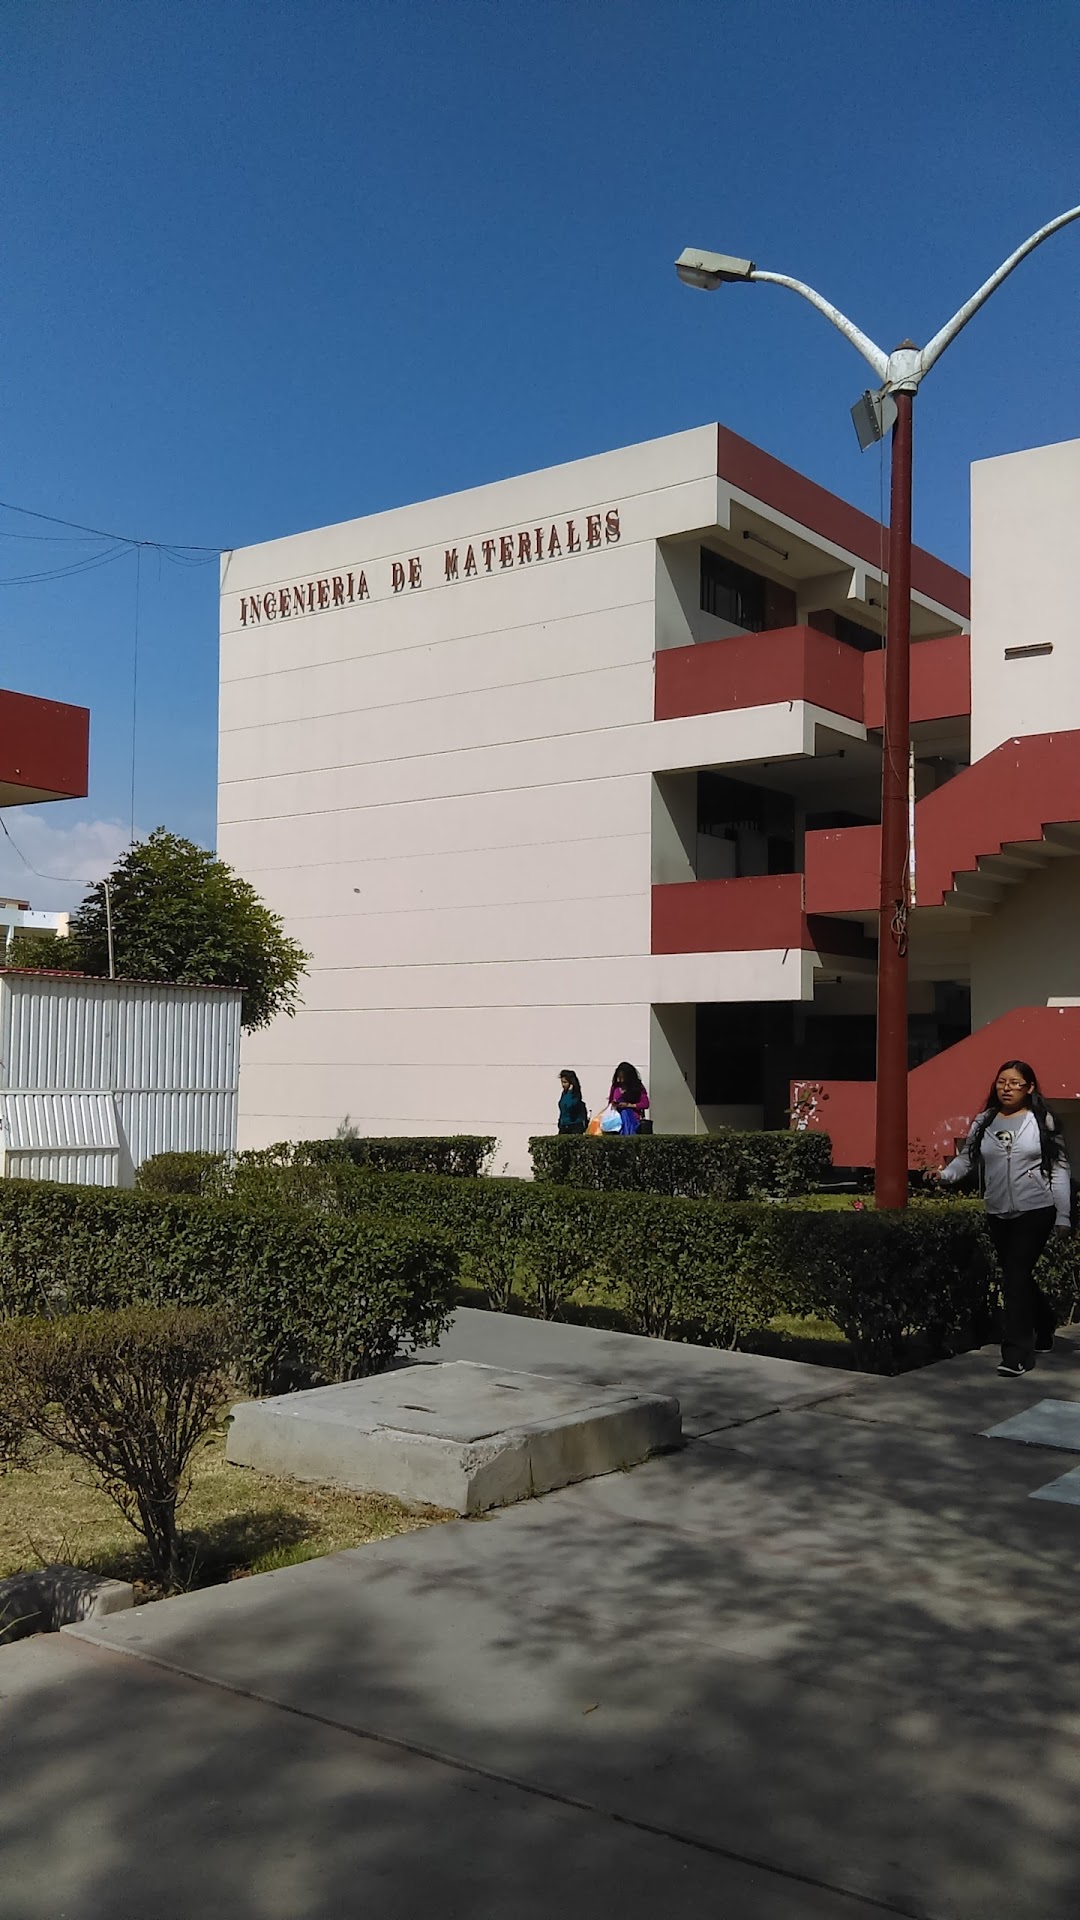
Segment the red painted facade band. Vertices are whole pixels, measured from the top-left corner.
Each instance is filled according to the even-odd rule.
[[[837,956],[872,954],[873,949],[859,925],[807,916],[803,905],[803,876],[797,873],[663,884],[652,887],[652,949],[653,954],[792,950],[825,952]]]
[[[818,913],[870,912],[876,909],[880,877],[880,828],[872,825],[806,832],[804,856],[806,895],[809,910]]]
[[[740,878],[657,885],[652,890],[652,953],[729,952],[802,948],[804,935],[803,882],[800,874]]]
[[[721,425],[718,429],[717,476],[769,507],[855,555],[878,571],[881,553],[881,529],[878,522]],[[912,587],[921,594],[965,618],[970,613],[970,584],[968,578],[922,549],[912,549]]]
[[[655,661],[654,718],[660,720],[802,700],[879,730],[883,723],[883,652],[864,653],[809,626],[793,626],[658,651]],[[970,713],[970,642],[965,634],[914,643],[911,652],[911,722],[964,717]]]
[[[913,642],[910,655],[910,719],[913,724],[941,719],[969,716],[971,708],[970,638],[966,633]],[[862,655],[864,680],[862,719],[868,729],[881,729],[884,721],[884,651]]]
[[[40,794],[60,798],[82,798],[88,792],[89,713],[87,709],[0,689],[0,786],[26,790],[28,794]]]
[[[799,626],[733,637],[657,652],[655,666],[654,717],[659,720],[801,700],[809,701],[854,720],[863,718],[863,654],[811,628]]]

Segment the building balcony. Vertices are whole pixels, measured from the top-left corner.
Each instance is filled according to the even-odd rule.
[[[926,723],[969,716],[971,709],[970,635],[962,633],[914,643],[910,650],[910,720],[913,727]],[[868,730],[881,730],[884,724],[884,650],[863,655],[863,722]]]
[[[869,958],[875,950],[859,927],[849,922],[824,920],[805,911],[803,875],[795,873],[661,884],[652,888],[652,953],[659,954],[745,952],[776,950],[814,952]]]
[[[883,724],[883,652],[866,653],[808,626],[792,626],[662,650],[656,656],[654,719],[663,720],[801,701],[875,729]],[[913,724],[965,716],[970,712],[970,656],[968,635],[958,634],[916,643],[911,652],[911,716]]]
[[[858,721],[863,713],[863,654],[806,626],[794,626],[663,650],[656,654],[654,716],[657,721],[803,700]]]
[[[0,807],[86,796],[88,789],[89,711],[83,708],[0,689]]]

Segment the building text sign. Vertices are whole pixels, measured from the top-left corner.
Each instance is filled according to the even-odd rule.
[[[444,585],[596,550],[618,543],[621,537],[620,509],[616,507],[493,535],[443,549],[440,568],[436,549],[431,555],[413,554],[240,596],[240,625],[249,626],[392,597],[434,585]]]

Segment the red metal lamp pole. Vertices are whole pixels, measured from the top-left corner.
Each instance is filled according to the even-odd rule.
[[[909,906],[910,609],[913,391],[893,393],[898,414],[892,431],[888,593],[884,688],[877,1017],[875,1200],[878,1209],[905,1208],[908,1195],[908,916]]]

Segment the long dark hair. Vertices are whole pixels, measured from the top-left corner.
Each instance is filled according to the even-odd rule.
[[[620,1086],[629,1104],[634,1104],[640,1097],[643,1091],[643,1085],[637,1070],[631,1063],[623,1061],[615,1068],[613,1076],[613,1085]]]
[[[1039,1127],[1042,1169],[1048,1180],[1063,1155],[1063,1143],[1040,1090],[1036,1074],[1028,1062],[1014,1059],[1003,1062],[997,1071],[986,1098],[981,1116],[972,1130],[968,1145],[972,1165],[981,1172],[982,1144],[986,1131],[1001,1110],[997,1094],[997,1083],[1003,1073],[1011,1069],[1022,1077],[1029,1089],[1027,1103]]]
[[[578,1101],[584,1103],[579,1078],[576,1072],[570,1069],[562,1069],[559,1076],[561,1080],[566,1080],[570,1082],[569,1090],[573,1093]]]

